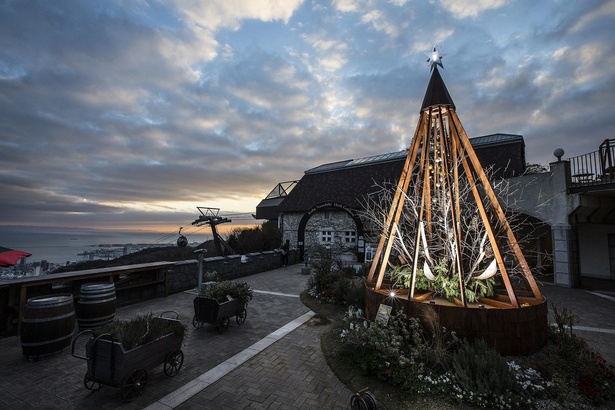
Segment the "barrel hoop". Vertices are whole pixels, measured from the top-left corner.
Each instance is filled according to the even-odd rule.
[[[104,290],[102,291],[115,290],[115,285],[111,284],[109,285],[99,284],[97,285],[83,285],[81,288],[81,292],[86,292],[99,291]]]
[[[113,312],[113,314],[105,316],[101,316],[94,318],[79,318],[77,319],[80,324],[90,322],[94,322],[94,323],[114,318],[115,314]]]
[[[72,338],[73,334],[71,333],[67,335],[59,338],[48,340],[47,340],[40,342],[23,342],[22,340],[22,346],[26,346],[28,347],[33,346],[37,346],[46,345],[61,341]]]
[[[112,288],[108,288],[88,289],[83,289],[83,287],[80,291],[80,293],[90,293],[94,294],[103,293],[111,293],[115,291],[115,288],[113,287]]]
[[[37,309],[51,307],[55,307],[68,305],[72,305],[73,301],[72,300],[62,299],[53,300],[50,298],[45,299],[35,300],[29,299],[26,304],[26,307],[30,307],[34,309]]]
[[[87,300],[80,299],[78,302],[80,304],[100,304],[103,302],[108,302],[116,300],[117,299],[114,295],[114,297],[105,299]]]
[[[27,318],[25,317],[22,319],[22,323],[33,323],[50,322],[54,320],[64,319],[75,315],[75,314],[74,310],[70,312],[63,315],[45,318]]]

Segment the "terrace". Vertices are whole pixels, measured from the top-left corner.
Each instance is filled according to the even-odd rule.
[[[570,193],[580,193],[594,191],[602,191],[615,189],[615,139],[606,139],[600,145],[598,150],[593,152],[569,158],[571,174],[570,175],[571,180],[570,189]]]

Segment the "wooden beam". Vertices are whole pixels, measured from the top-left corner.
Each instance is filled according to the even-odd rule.
[[[411,147],[406,158],[398,186],[395,192],[388,215],[385,221],[384,228],[380,238],[378,246],[366,281],[368,284],[373,283],[374,275],[378,267],[382,265],[386,266],[386,260],[380,261],[383,249],[391,235],[390,234],[397,210],[401,202],[403,208],[404,195],[402,195],[406,192],[411,176],[412,165],[414,164],[419,147],[419,138],[416,137],[420,134],[420,121],[415,131]],[[384,275],[384,269],[380,269],[379,276]],[[378,278],[378,282],[382,283],[382,278]],[[400,184],[403,189],[399,189]]]
[[[471,161],[495,212],[499,221],[506,233],[509,245],[522,269],[523,273],[533,292],[536,299],[544,299],[540,291],[522,252],[513,233],[490,183],[478,159],[475,154],[470,142],[457,116],[452,114],[453,123],[460,137],[461,142],[468,154]]]
[[[510,299],[514,307],[518,307],[518,302],[507,271],[494,233],[479,192],[476,185],[470,164],[468,164],[467,157],[462,157],[462,163],[476,203],[480,215],[486,230],[493,251],[497,261],[498,267]]]

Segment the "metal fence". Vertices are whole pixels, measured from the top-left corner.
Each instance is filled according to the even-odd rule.
[[[578,187],[608,184],[615,183],[615,139],[605,139],[602,143],[597,151],[570,158],[571,180],[571,187]]]

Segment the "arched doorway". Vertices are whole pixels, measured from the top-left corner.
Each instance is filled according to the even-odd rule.
[[[300,260],[304,260],[306,245],[306,228],[310,219],[320,214],[325,220],[328,211],[336,211],[333,216],[340,213],[345,214],[354,222],[354,230],[351,232],[356,232],[355,253],[356,251],[357,262],[363,262],[365,249],[363,236],[364,230],[362,222],[354,210],[339,202],[330,201],[318,204],[314,206],[305,213],[299,222],[297,234],[297,246],[299,250]],[[335,238],[335,232],[326,230],[323,232],[331,232],[331,237]]]

